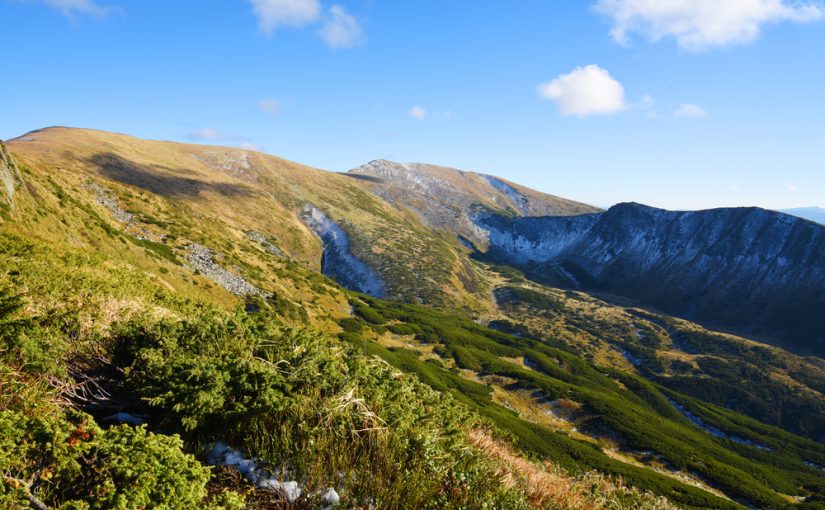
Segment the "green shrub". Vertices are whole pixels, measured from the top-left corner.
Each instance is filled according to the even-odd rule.
[[[433,390],[377,360],[360,355],[353,348],[313,331],[289,327],[264,313],[228,315],[209,311],[183,320],[135,320],[119,328],[120,362],[127,367],[124,388],[131,389],[145,406],[145,413],[156,416],[164,430],[181,430],[192,445],[225,440],[279,472],[285,468],[290,479],[307,480],[301,487],[308,493],[343,483],[347,504],[360,505],[370,499],[383,508],[477,508],[488,502],[498,508],[523,508],[521,497],[495,480],[490,464],[469,446],[464,433],[475,419],[448,395]],[[454,383],[467,387],[476,384],[450,375]],[[435,372],[447,373],[429,363],[416,362]],[[477,384],[488,401],[490,388]]]
[[[363,323],[359,319],[353,318],[345,318],[338,321],[338,322],[342,329],[346,332],[353,333],[357,333],[363,329]]]
[[[34,498],[48,505],[66,508],[166,509],[193,508],[205,503],[210,470],[182,450],[183,445],[179,437],[154,434],[141,427],[135,428],[123,425],[101,430],[89,415],[71,414],[64,418],[32,417],[9,411],[0,413],[0,463],[7,475],[0,484],[0,505],[9,508],[24,506]]]

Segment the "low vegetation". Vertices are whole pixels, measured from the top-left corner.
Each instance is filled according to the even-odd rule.
[[[622,477],[628,483],[663,494],[678,504],[691,507],[739,507],[739,503],[773,509],[789,505],[815,507],[825,491],[821,473],[810,465],[825,461],[825,446],[709,404],[697,404],[693,399],[626,371],[598,367],[540,338],[517,337],[418,306],[390,303],[359,295],[353,309],[363,317],[369,317],[374,339],[386,334],[413,334],[417,348],[386,347],[362,333],[343,333],[342,337],[359,343],[366,352],[377,354],[402,370],[416,373],[423,382],[447,392],[515,435],[517,444],[523,449],[551,460],[573,471],[593,468]],[[530,390],[547,402],[565,399],[579,403],[585,416],[578,426],[589,439],[550,429],[495,403],[491,395],[496,387],[507,391]],[[726,500],[671,476],[614,459],[605,454],[606,442],[617,443],[622,451],[643,455],[674,474],[691,473],[731,498]],[[700,417],[706,428],[716,427],[726,432],[722,438],[696,425],[676,404],[689,407],[692,415]],[[422,360],[421,348],[429,345],[442,361]]]

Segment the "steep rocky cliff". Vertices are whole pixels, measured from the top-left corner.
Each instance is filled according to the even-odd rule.
[[[825,227],[784,214],[756,208],[719,209],[693,212],[672,212],[635,204],[620,204],[603,213],[574,217],[510,218],[488,214],[477,217],[478,225],[487,230],[491,245],[490,254],[501,260],[526,268],[534,277],[562,285],[597,289],[637,299],[662,309],[739,330],[776,336],[795,349],[807,352],[825,353],[825,259]]]
[[[20,181],[20,173],[14,160],[3,143],[0,141],[0,202],[8,206],[13,207],[16,188]]]

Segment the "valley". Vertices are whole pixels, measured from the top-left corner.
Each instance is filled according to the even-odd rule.
[[[216,508],[320,507],[331,488],[350,506],[474,508],[492,500],[498,508],[820,508],[825,499],[825,363],[821,358],[825,227],[761,209],[728,209],[681,214],[626,203],[604,211],[487,175],[428,165],[377,160],[345,173],[325,172],[251,150],[144,140],[101,131],[49,127],[9,141],[0,153],[0,228],[1,407],[4,431],[39,430],[24,441],[72,445],[43,457],[20,440],[6,446],[31,481],[3,494],[48,498],[56,506],[91,495],[45,488],[41,463],[66,487],[78,484],[79,466],[122,484],[130,475],[108,465],[87,465],[75,442],[116,464],[108,443],[142,430],[126,442],[139,449],[160,441],[157,454],[186,460],[188,478],[145,483],[146,494],[179,483],[188,505]],[[207,449],[219,442],[263,463],[277,484],[256,487],[229,465],[206,471]],[[111,423],[119,413],[139,419],[147,428]]]

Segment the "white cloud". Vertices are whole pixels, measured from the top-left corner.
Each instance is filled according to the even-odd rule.
[[[69,18],[73,18],[77,15],[105,16],[114,10],[111,6],[103,5],[98,3],[93,0],[43,0],[43,3],[57,9],[65,16]]]
[[[288,26],[299,27],[316,22],[319,18],[321,13],[321,5],[319,0],[249,0],[259,21],[259,29],[265,33],[270,34],[278,28]]]
[[[345,8],[339,5],[333,5],[329,10],[328,16],[319,33],[321,37],[327,44],[330,48],[349,48],[358,45],[363,39],[363,31],[357,20],[352,16],[346,12]]]
[[[258,106],[261,111],[269,115],[278,115],[280,112],[280,104],[278,100],[272,99],[265,99],[258,102]]]
[[[260,152],[265,152],[262,150],[264,149],[259,146],[253,143],[249,142],[244,142],[238,145],[238,147],[245,150],[248,150]]]
[[[762,24],[787,21],[801,23],[822,19],[825,15],[821,4],[815,0],[789,2],[785,0],[597,0],[593,7],[596,11],[609,17],[613,22],[611,36],[621,44],[628,44],[628,34],[636,32],[653,41],[658,41],[666,37],[673,37],[680,47],[695,51],[701,51],[716,47],[750,42],[758,36]]]
[[[699,119],[707,117],[708,113],[701,107],[697,105],[689,103],[683,104],[673,112],[673,116],[678,118]]]
[[[423,107],[416,105],[409,110],[408,115],[412,118],[420,121],[425,119],[427,115],[427,110]]]
[[[737,184],[732,184],[728,186],[727,185],[726,190],[733,193],[737,193],[741,191],[741,186]]]
[[[190,133],[186,135],[187,138],[195,140],[210,140],[212,141],[224,138],[221,132],[215,129],[207,128],[205,129],[201,129]]]
[[[644,112],[648,118],[658,118],[658,114],[656,102],[655,98],[646,93],[639,101],[630,106],[632,108]]]
[[[594,64],[583,67],[578,67],[568,74],[560,75],[551,81],[538,87],[538,93],[543,98],[556,101],[562,114],[583,117],[596,114],[609,114],[619,112],[625,108],[624,88],[619,82],[611,77],[609,72]]]
[[[797,186],[796,186],[793,184],[788,184],[786,188],[787,191],[791,193],[796,193],[798,190]]]

